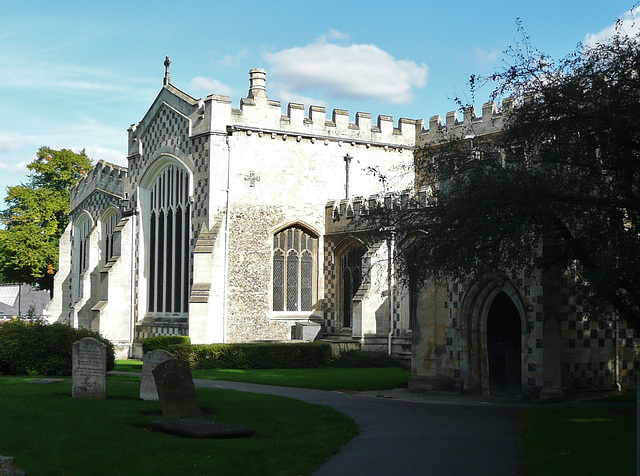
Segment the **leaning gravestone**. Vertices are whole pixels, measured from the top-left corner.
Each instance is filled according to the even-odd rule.
[[[196,438],[228,438],[250,436],[254,434],[255,430],[234,425],[201,418],[189,418],[201,416],[201,412],[189,366],[185,361],[174,359],[159,363],[152,372],[155,382],[164,417],[169,419],[151,422],[150,426],[154,429],[177,436]]]
[[[163,416],[166,418],[179,418],[196,416],[200,416],[201,412],[194,384],[188,362],[177,360],[168,360],[157,365],[152,372],[154,377],[157,390],[162,409]]]
[[[74,398],[78,397],[100,399],[106,398],[106,370],[107,366],[106,349],[106,345],[94,338],[86,337],[74,343],[72,351],[72,395]]]
[[[177,359],[174,355],[165,350],[156,350],[145,353],[143,357],[142,375],[140,389],[140,399],[145,400],[159,400],[156,384],[152,372],[160,363],[170,360]]]

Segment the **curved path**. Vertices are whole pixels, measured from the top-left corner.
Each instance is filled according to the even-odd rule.
[[[417,475],[460,476],[520,475],[521,455],[517,440],[517,415],[522,408],[528,406],[514,400],[501,400],[476,396],[416,396],[402,390],[356,394],[253,384],[195,379],[196,386],[213,388],[230,389],[283,396],[329,406],[353,418],[359,424],[361,432],[315,472],[314,475],[412,476]]]

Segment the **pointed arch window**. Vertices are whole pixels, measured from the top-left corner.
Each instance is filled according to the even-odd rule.
[[[189,261],[190,229],[189,175],[183,168],[170,164],[159,173],[149,187],[149,220],[148,225],[149,235],[148,284],[148,312],[158,314],[187,314],[190,277]]]
[[[78,271],[80,275],[87,270],[89,260],[90,234],[92,227],[91,220],[85,215],[78,220],[74,232],[74,236],[76,243]]]
[[[318,246],[318,239],[316,235],[296,226],[291,226],[274,235],[273,244],[273,311],[298,311],[302,312],[311,311],[314,303],[317,290],[316,276],[317,272],[317,263],[316,259]]]
[[[107,210],[102,219],[102,238],[103,260],[105,264],[112,258],[120,253],[120,251],[115,243],[116,228],[121,218],[121,214],[114,208],[112,207]]]

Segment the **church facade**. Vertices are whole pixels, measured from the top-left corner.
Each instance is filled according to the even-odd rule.
[[[49,320],[95,329],[119,345],[122,354],[131,354],[144,338],[156,335],[189,335],[193,343],[284,340],[317,334],[321,325],[349,335],[354,325],[328,306],[326,296],[335,292],[326,277],[335,260],[325,252],[325,206],[329,197],[367,196],[380,190],[379,177],[369,171],[374,169],[391,176],[396,168],[411,166],[415,142],[423,121],[400,119],[395,126],[390,116],[379,116],[374,123],[369,113],[358,113],[352,123],[346,110],[334,110],[329,118],[323,107],[310,106],[307,114],[302,105],[291,103],[283,116],[281,104],[267,97],[265,70],[251,70],[249,94],[234,109],[228,96],[211,95],[203,100],[191,97],[172,85],[167,62],[163,87],[143,119],[129,129],[128,168],[120,167],[100,161],[72,191],[70,224],[60,242],[60,267],[55,279],[55,293],[48,310]],[[399,179],[388,186],[400,189],[410,184],[408,179]]]
[[[555,399],[565,390],[604,389],[633,385],[638,371],[637,340],[623,322],[588,322],[575,298],[556,286],[552,270],[516,274],[506,281],[489,276],[469,282],[429,283],[418,290],[405,289],[394,275],[394,255],[411,237],[383,229],[362,229],[356,219],[374,207],[427,206],[428,192],[413,189],[413,151],[445,131],[460,135],[472,127],[476,135],[499,132],[503,115],[490,103],[484,104],[480,118],[469,112],[460,120],[455,112],[428,120],[401,119],[357,113],[352,123],[346,110],[335,109],[328,118],[326,108],[289,103],[283,115],[281,102],[268,98],[265,70],[251,70],[249,92],[236,109],[228,96],[212,95],[196,100],[172,85],[167,60],[163,87],[143,118],[128,129],[128,167],[121,167],[101,161],[71,192],[70,222],[60,242],[60,262],[47,320],[95,329],[115,343],[121,357],[140,356],[142,339],[157,335],[189,335],[193,343],[205,343],[328,339],[345,348],[384,350],[411,361],[410,387],[415,391],[450,390]]]

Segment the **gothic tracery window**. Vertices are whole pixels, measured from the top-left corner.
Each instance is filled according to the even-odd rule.
[[[298,227],[294,226],[285,229],[274,235],[273,248],[273,311],[311,311],[316,290],[316,281],[315,277],[318,240],[316,236]]]
[[[148,294],[148,309],[150,313],[171,314],[184,314],[188,312],[188,305],[190,274],[189,262],[190,226],[189,177],[185,170],[175,165],[170,165],[161,171],[149,187],[149,213]]]

